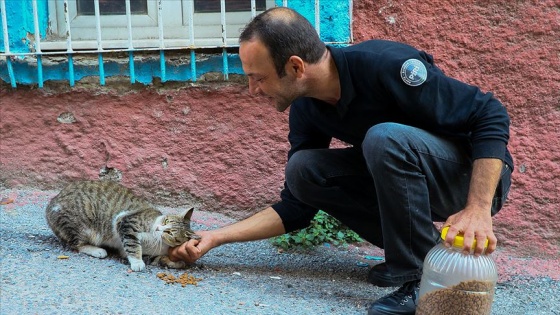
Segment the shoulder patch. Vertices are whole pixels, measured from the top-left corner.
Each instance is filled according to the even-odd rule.
[[[416,59],[407,59],[403,64],[401,68],[400,74],[402,79],[407,85],[412,86],[418,86],[422,84],[426,81],[427,77],[427,71],[425,66],[420,60]]]

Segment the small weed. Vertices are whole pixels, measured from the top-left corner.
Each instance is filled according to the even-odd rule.
[[[345,245],[362,241],[358,234],[348,228],[335,218],[322,211],[319,211],[311,222],[309,227],[273,238],[271,241],[273,245],[286,250],[297,247],[304,248],[309,248],[326,243],[330,243],[336,246]]]

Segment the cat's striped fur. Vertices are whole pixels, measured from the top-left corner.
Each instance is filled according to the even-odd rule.
[[[192,238],[199,238],[190,228],[190,220],[193,210],[192,208],[181,214],[171,214],[165,215],[142,198],[136,195],[129,189],[117,183],[109,181],[78,181],[70,184],[51,200],[46,209],[46,218],[49,226],[57,237],[74,249],[94,257],[103,258],[107,256],[106,248],[112,248],[118,250],[122,257],[127,258],[133,271],[142,271],[146,266],[141,256],[145,255],[155,257],[154,261],[171,268],[185,268],[185,262],[172,262],[166,255],[169,247],[177,246]]]

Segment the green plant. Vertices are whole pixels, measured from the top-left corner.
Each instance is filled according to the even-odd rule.
[[[345,245],[349,243],[361,242],[362,240],[358,234],[348,228],[335,218],[320,210],[315,216],[310,225],[306,228],[276,237],[271,240],[272,244],[283,249],[288,249],[296,247],[310,248],[319,245],[326,243],[331,243],[336,246],[341,245]]]

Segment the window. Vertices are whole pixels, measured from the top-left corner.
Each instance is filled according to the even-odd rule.
[[[194,5],[195,12],[201,13],[206,12],[220,12],[220,0],[195,0]],[[229,0],[225,2],[225,6],[226,12],[236,12],[251,11],[251,5],[250,1],[240,0]],[[264,11],[266,8],[265,1],[261,0],[256,0],[256,11]]]
[[[221,0],[53,0],[49,0],[49,35],[42,45],[42,50],[67,50],[69,44],[73,50],[115,49],[120,48],[138,48],[213,47],[236,46],[240,30],[252,17],[251,0],[225,0],[225,16],[221,15]],[[255,15],[274,5],[274,0],[255,0]]]
[[[126,2],[117,0],[107,1],[99,1],[99,6],[100,14],[105,15],[122,15],[126,14]],[[93,0],[77,0],[77,15],[95,15],[95,4]],[[131,13],[134,15],[147,14],[147,0],[130,0]]]

